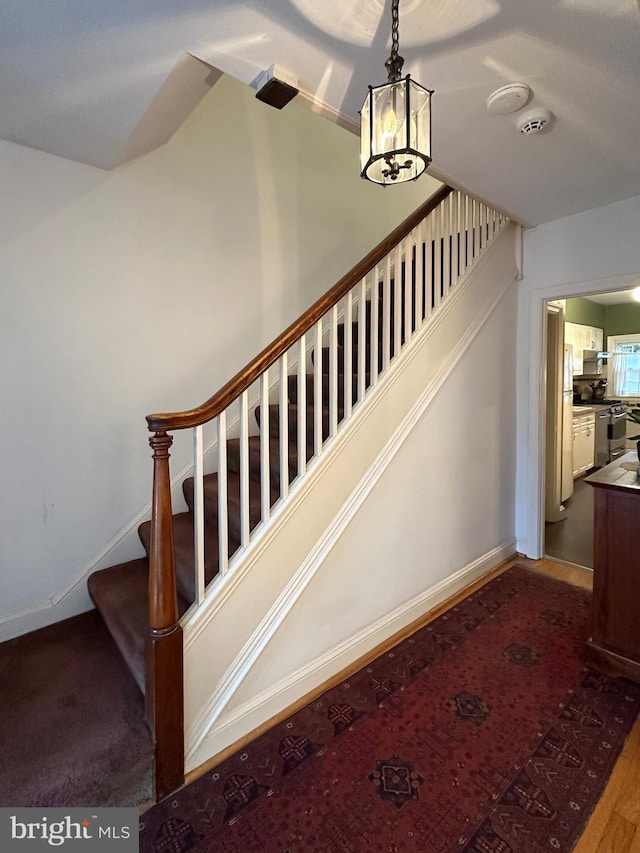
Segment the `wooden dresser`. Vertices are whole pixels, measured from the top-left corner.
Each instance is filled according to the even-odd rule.
[[[630,452],[585,479],[594,489],[594,566],[592,634],[587,643],[587,658],[589,662],[612,675],[621,675],[640,682],[640,480],[637,475],[638,455],[634,452]]]

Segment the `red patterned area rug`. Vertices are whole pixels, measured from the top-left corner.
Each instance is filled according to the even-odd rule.
[[[450,853],[535,853],[571,850],[585,825],[640,708],[640,686],[584,667],[583,652],[590,616],[590,595],[580,589],[514,566],[344,682],[335,687],[204,776],[141,817],[141,853]]]

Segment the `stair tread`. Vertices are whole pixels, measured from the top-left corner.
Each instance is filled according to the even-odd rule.
[[[88,577],[88,587],[90,596],[106,624],[141,691],[145,693],[145,643],[148,630],[148,564],[146,559],[141,558],[94,572]]]
[[[175,560],[176,582],[179,594],[189,606],[195,599],[196,582],[195,577],[195,556],[193,515],[189,512],[173,514],[174,556]],[[219,559],[218,544],[218,532],[216,526],[205,521],[204,537],[205,541],[205,557],[204,561],[205,579],[206,584],[210,583],[218,572]],[[142,523],[138,529],[139,536],[145,549],[149,554],[151,533],[151,521]],[[239,546],[239,541],[229,538],[229,557]]]

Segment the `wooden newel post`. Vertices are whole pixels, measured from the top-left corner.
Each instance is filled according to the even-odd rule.
[[[154,465],[149,578],[149,632],[146,645],[146,714],[154,745],[155,757],[155,800],[160,800],[184,784],[184,722],[182,629],[179,621],[174,556],[169,458],[172,437],[161,430],[149,439],[153,452]]]

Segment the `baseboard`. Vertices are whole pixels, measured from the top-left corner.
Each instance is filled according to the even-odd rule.
[[[186,771],[197,773],[196,768],[211,763],[207,756],[216,755],[263,727],[265,719],[272,720],[279,715],[287,714],[300,698],[316,691],[338,673],[351,667],[368,653],[418,620],[427,618],[428,613],[490,572],[499,564],[515,556],[515,539],[502,543],[453,574],[434,584],[428,589],[334,648],[320,658],[276,683],[266,691],[221,717],[200,741],[194,743],[186,756]]]

